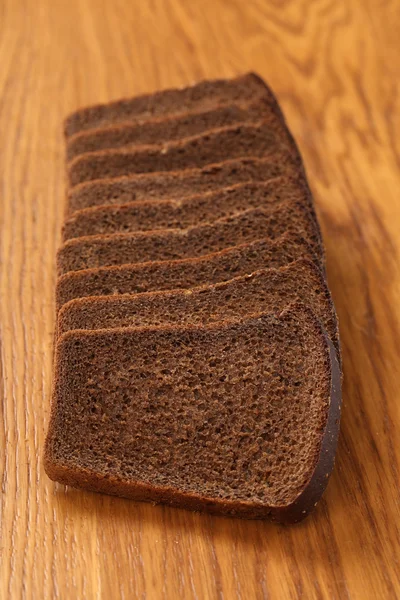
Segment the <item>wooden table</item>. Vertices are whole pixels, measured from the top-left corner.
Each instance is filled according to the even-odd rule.
[[[0,0],[0,110],[1,376],[1,469],[0,598],[5,599],[204,599],[393,599],[400,596],[399,531],[400,385],[400,256],[400,9],[398,1],[358,0],[220,0],[201,1],[177,0]],[[329,278],[340,319],[345,375],[343,422],[336,467],[325,497],[312,517],[297,526],[284,528],[265,523],[217,518],[66,489],[49,481],[42,468],[43,440],[49,413],[56,249],[59,243],[64,199],[64,153],[61,123],[65,114],[80,106],[212,77],[230,76],[249,70],[260,72],[276,92],[305,159],[327,245]]]

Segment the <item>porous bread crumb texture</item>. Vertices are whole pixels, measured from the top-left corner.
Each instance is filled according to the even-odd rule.
[[[224,160],[249,156],[254,157],[262,157],[272,153],[286,151],[292,155],[295,161],[298,151],[289,138],[285,139],[272,132],[267,123],[261,122],[253,125],[238,125],[214,130],[175,142],[167,142],[158,146],[143,146],[135,150],[107,150],[85,154],[77,157],[69,164],[68,172],[69,182],[71,186],[77,185],[83,182],[97,179],[122,176],[137,173],[146,173],[160,171],[170,171],[194,167],[201,167],[207,164]]]
[[[251,517],[269,517],[287,522],[304,518],[321,496],[333,465],[340,407],[340,377],[334,349],[340,355],[336,315],[326,283],[324,248],[300,154],[272,92],[257,75],[250,74],[230,80],[207,81],[179,90],[168,90],[75,111],[66,121],[69,216],[64,225],[64,243],[57,256],[58,278],[57,289],[58,328],[52,410],[45,450],[45,469],[54,480],[86,489],[213,512]]]
[[[65,240],[84,236],[109,234],[172,228],[185,228],[231,216],[252,208],[263,207],[267,210],[272,210],[282,202],[288,203],[294,200],[303,203],[312,214],[313,207],[310,193],[305,183],[285,177],[281,177],[265,182],[250,182],[199,195],[190,196],[184,200],[166,201],[156,201],[90,208],[77,212],[64,222],[63,235]]]
[[[120,204],[141,201],[182,198],[196,194],[214,191],[220,188],[251,181],[263,181],[284,175],[303,180],[304,176],[298,161],[294,161],[285,151],[266,158],[242,158],[216,163],[199,168],[139,174],[85,182],[68,190],[68,197],[67,210],[70,213],[93,206]]]
[[[191,110],[205,110],[219,105],[254,100],[258,97],[262,98],[271,105],[275,105],[279,111],[275,97],[263,80],[253,73],[249,73],[230,80],[215,80],[203,81],[192,86],[181,89],[170,89],[105,104],[101,104],[80,109],[71,114],[65,121],[65,134],[67,138],[72,135],[84,130],[114,125],[119,122],[147,120],[162,115],[179,115]]]
[[[261,240],[233,247],[201,257],[168,261],[156,261],[147,263],[95,268],[66,273],[57,280],[56,301],[57,311],[65,303],[75,298],[91,296],[141,293],[160,290],[183,289],[226,281],[234,277],[251,273],[266,266],[278,268],[294,261],[300,256],[312,256],[311,248],[302,237],[286,233],[275,241]]]
[[[170,292],[158,292],[110,297],[109,296],[74,300],[63,307],[58,316],[58,334],[61,335],[69,330],[80,329],[90,330],[129,327],[195,324],[202,325],[225,320],[244,319],[246,315],[267,312],[280,313],[283,307],[296,301],[300,301],[310,307],[338,349],[338,338],[336,318],[329,292],[322,274],[312,262],[304,259],[300,259],[290,265],[279,269],[262,269],[253,273],[214,285]]]
[[[256,122],[262,119],[268,122],[271,130],[278,134],[285,136],[286,132],[285,126],[277,114],[276,105],[272,105],[263,98],[250,102],[246,101],[240,104],[227,104],[206,110],[189,112],[182,114],[149,120],[142,120],[135,122],[128,121],[112,126],[80,132],[71,137],[67,141],[67,160],[71,160],[77,156],[86,153],[109,149],[130,148],[141,145],[158,145],[161,141],[173,141],[199,134],[207,130],[235,125],[239,123]]]
[[[216,222],[180,230],[173,229],[150,232],[140,232],[129,234],[121,234],[90,236],[68,240],[58,252],[57,261],[59,274],[83,269],[123,264],[201,256],[243,243],[265,238],[275,239],[287,231],[292,232],[305,238],[318,258],[324,260],[322,244],[317,222],[311,218],[309,211],[302,203],[281,203],[271,212],[261,209],[253,209]]]
[[[326,340],[319,325],[308,311],[297,308],[295,315],[289,311],[282,317],[264,316],[238,324],[224,324],[196,329],[182,328],[88,332],[69,332],[62,337],[57,347],[55,395],[46,447],[46,470],[50,476],[63,466],[76,471],[75,485],[86,485],[78,473],[83,469],[98,477],[99,490],[113,492],[113,484],[107,484],[107,476],[129,483],[133,496],[136,483],[144,483],[155,490],[159,487],[222,501],[233,500],[267,506],[289,506],[306,487],[317,464],[330,401],[330,363]]]

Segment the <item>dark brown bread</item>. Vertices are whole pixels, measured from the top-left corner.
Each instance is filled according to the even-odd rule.
[[[178,116],[154,119],[132,123],[128,122],[122,123],[117,126],[94,129],[76,134],[67,140],[67,159],[71,160],[77,156],[86,153],[109,149],[126,148],[133,148],[140,145],[160,145],[160,139],[164,142],[177,140],[196,135],[208,130],[248,122],[257,122],[264,119],[276,134],[286,135],[285,126],[281,118],[281,111],[262,98],[250,103],[222,105],[205,111],[197,112],[189,112]]]
[[[184,290],[164,291],[131,295],[106,296],[76,299],[63,306],[58,315],[58,336],[73,329],[107,329],[114,328],[152,326],[172,324],[179,325],[191,324],[206,325],[213,322],[241,319],[247,315],[264,312],[279,312],[286,305],[299,301],[310,307],[322,324],[337,350],[339,349],[337,321],[331,297],[323,275],[313,262],[306,259],[300,259],[287,266],[277,269],[264,269],[217,284]]]
[[[94,206],[121,204],[133,202],[177,198],[181,198],[195,194],[204,193],[241,183],[252,181],[266,181],[272,178],[284,175],[304,179],[303,171],[299,167],[297,160],[293,160],[291,156],[285,152],[261,159],[255,158],[245,158],[225,161],[200,168],[193,168],[181,170],[140,174],[110,179],[103,179],[85,182],[70,189],[68,195],[68,204],[67,209],[69,213]]]
[[[75,213],[64,223],[63,236],[65,240],[84,236],[175,228],[181,229],[227,217],[251,208],[262,207],[272,210],[283,201],[288,202],[294,200],[302,202],[313,212],[313,204],[309,190],[304,181],[294,180],[287,177],[280,177],[267,182],[238,184],[232,187],[189,197],[181,200],[155,201],[89,208]]]
[[[318,226],[302,203],[283,203],[270,212],[265,209],[253,209],[213,223],[181,230],[175,229],[168,229],[156,231],[93,236],[72,239],[65,242],[58,252],[57,263],[59,275],[71,271],[106,266],[145,262],[155,260],[171,260],[189,257],[201,256],[243,243],[265,238],[275,239],[287,231],[303,236],[309,244],[315,256],[323,263],[324,255]]]
[[[65,122],[65,135],[68,137],[80,131],[113,125],[117,123],[129,121],[134,122],[167,115],[175,115],[195,110],[206,110],[221,104],[229,104],[254,100],[258,98],[263,98],[272,105],[277,105],[276,100],[273,94],[260,77],[252,73],[249,73],[230,80],[221,80],[203,81],[190,87],[166,90],[117,101],[106,104],[101,104],[80,109],[70,115]]]
[[[168,171],[196,167],[200,167],[227,159],[239,158],[251,156],[260,158],[276,152],[282,153],[286,150],[295,161],[298,151],[289,138],[275,135],[266,122],[249,125],[238,125],[214,130],[175,142],[167,142],[158,146],[145,146],[139,147],[135,150],[107,150],[89,153],[75,158],[69,165],[68,171],[69,185],[74,186],[86,181],[160,171]],[[299,165],[302,160],[298,157]]]
[[[273,94],[257,76],[250,74],[231,81],[204,82],[182,90],[171,90],[80,110],[66,120],[70,210],[82,209],[64,223],[65,242],[58,255],[58,271],[62,274],[57,287],[58,330],[52,410],[45,450],[45,470],[55,481],[91,490],[210,512],[291,522],[303,519],[323,494],[334,460],[340,416],[340,352],[336,315],[324,277],[324,250],[300,155]]]
[[[297,521],[305,517],[322,495],[333,467],[340,417],[340,373],[334,349],[310,310],[298,306],[279,315],[262,315],[237,323],[226,322],[203,327],[170,327],[68,332],[61,337],[57,345],[54,393],[44,461],[47,475],[60,483],[143,501],[161,502],[185,508],[252,518],[270,518],[283,522]]]
[[[312,251],[304,239],[293,234],[286,233],[275,241],[262,240],[244,244],[201,257],[169,261],[157,261],[139,264],[96,268],[67,273],[58,279],[56,290],[56,304],[57,310],[68,301],[81,297],[141,293],[162,290],[183,289],[226,281],[234,277],[248,274],[264,267],[279,268],[292,262],[300,256],[312,256]]]

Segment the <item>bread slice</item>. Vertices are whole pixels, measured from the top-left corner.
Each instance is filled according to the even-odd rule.
[[[245,125],[238,125],[217,129],[195,136],[174,142],[168,142],[155,146],[143,146],[133,150],[107,150],[85,154],[77,157],[69,164],[68,171],[69,185],[74,186],[86,181],[130,175],[137,173],[146,173],[160,171],[168,171],[196,167],[200,167],[227,159],[239,158],[251,156],[260,158],[273,153],[287,151],[294,161],[298,152],[289,138],[284,138],[273,133],[266,121],[257,124]]]
[[[176,289],[188,289],[192,287],[216,283],[251,273],[263,267],[279,268],[292,262],[299,257],[312,255],[310,247],[302,237],[286,233],[275,241],[263,240],[247,243],[197,258],[190,258],[168,261],[157,261],[138,264],[95,268],[66,273],[58,279],[56,290],[56,303],[57,311],[67,302],[75,298],[121,294],[128,294]]]
[[[81,131],[110,126],[127,121],[136,122],[167,115],[171,116],[195,110],[206,110],[221,104],[229,104],[254,100],[258,98],[263,98],[272,105],[277,104],[274,95],[261,78],[251,72],[233,79],[206,81],[201,82],[189,87],[178,89],[170,89],[105,104],[101,104],[80,109],[70,115],[65,122],[65,135],[68,137]]]
[[[340,417],[340,371],[333,345],[326,337],[318,321],[308,309],[298,307],[275,315],[259,315],[237,323],[227,322],[201,327],[192,326],[67,332],[57,343],[54,389],[50,423],[45,446],[44,467],[50,478],[63,484],[143,501],[160,502],[184,508],[252,518],[269,518],[283,522],[297,521],[305,517],[322,495],[333,467]]]
[[[189,197],[181,200],[155,201],[89,208],[75,213],[64,223],[63,236],[65,240],[84,236],[175,228],[183,229],[198,224],[210,222],[242,212],[249,208],[263,207],[271,211],[283,201],[288,202],[295,200],[301,202],[313,212],[313,205],[310,192],[305,181],[293,180],[287,177],[280,177],[267,182],[238,184],[232,187]]]
[[[102,329],[149,326],[173,324],[178,325],[193,324],[206,325],[213,322],[239,319],[251,314],[263,312],[279,312],[283,305],[299,301],[310,307],[320,321],[335,346],[339,351],[337,320],[328,288],[322,274],[312,261],[300,259],[287,266],[276,269],[261,269],[251,274],[242,276],[217,284],[183,290],[163,291],[129,295],[105,296],[75,299],[63,306],[58,315],[58,336],[73,329]]]
[[[176,198],[183,198],[187,196],[214,191],[221,188],[251,181],[266,181],[273,178],[284,175],[303,179],[303,171],[299,168],[298,161],[292,159],[288,153],[284,152],[260,159],[256,158],[245,158],[230,160],[205,166],[201,168],[191,168],[182,170],[148,173],[85,182],[70,189],[68,193],[67,209],[69,213],[95,206],[121,204],[140,201],[158,200]]]
[[[287,231],[303,236],[310,246],[317,259],[323,262],[324,255],[318,226],[302,203],[283,203],[271,211],[264,209],[253,209],[225,219],[181,230],[177,229],[168,229],[156,231],[82,237],[69,240],[62,245],[58,252],[57,263],[59,275],[71,271],[106,266],[162,260],[171,260],[189,257],[201,256],[243,243],[265,238],[275,239]]]
[[[286,127],[283,122],[281,113],[276,104],[272,105],[264,98],[260,98],[251,103],[220,105],[204,111],[190,112],[173,117],[167,117],[131,123],[127,122],[114,126],[80,132],[70,137],[67,141],[67,157],[69,161],[81,154],[109,149],[130,148],[141,145],[157,145],[161,142],[172,141],[196,135],[208,130],[248,122],[257,122],[261,120],[266,120],[273,131],[278,134],[286,135]]]

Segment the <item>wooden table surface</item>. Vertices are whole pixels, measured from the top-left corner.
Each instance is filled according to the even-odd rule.
[[[0,0],[0,133],[1,363],[0,462],[1,466],[0,593],[1,599],[204,599],[392,599],[400,597],[399,465],[400,451],[400,283],[399,262],[400,240],[400,6],[398,0],[193,0]],[[65,191],[62,119],[70,111],[83,105],[191,82],[208,77],[230,76],[250,70],[259,72],[275,90],[305,160],[327,246],[329,279],[340,319],[345,376],[343,422],[336,466],[326,494],[314,515],[300,525],[285,528],[265,523],[212,517],[66,489],[49,481],[42,468],[43,441],[49,413],[56,249],[59,243]]]

